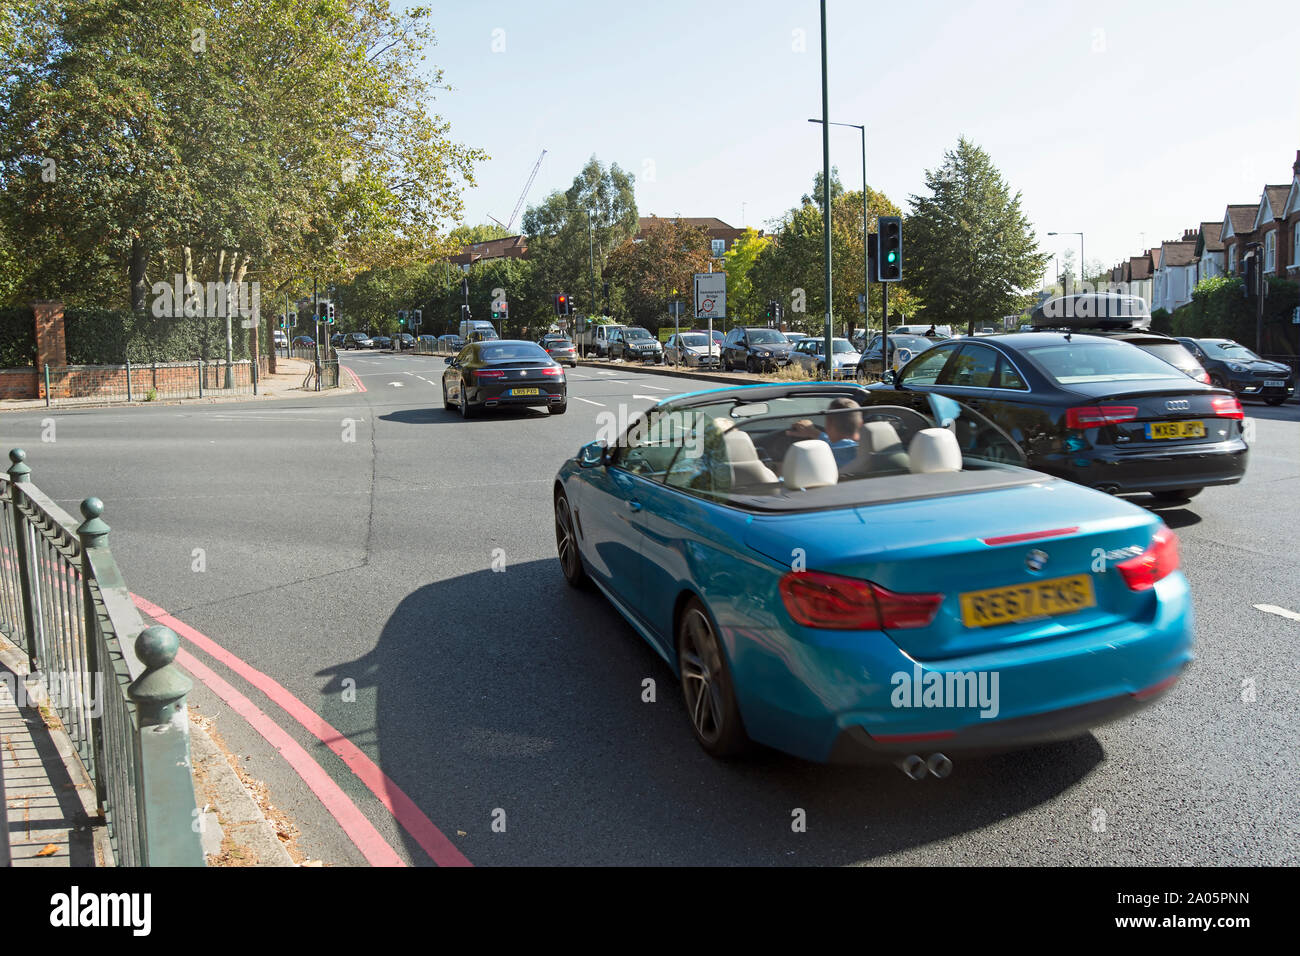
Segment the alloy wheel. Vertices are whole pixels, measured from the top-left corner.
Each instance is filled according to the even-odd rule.
[[[682,684],[688,712],[697,735],[708,745],[716,744],[723,734],[726,709],[721,697],[720,678],[722,668],[721,653],[710,623],[703,611],[696,606],[687,610],[682,626],[682,652],[681,662]]]

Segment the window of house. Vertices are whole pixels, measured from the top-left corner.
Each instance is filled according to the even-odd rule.
[[[1228,254],[1228,274],[1235,274],[1237,270],[1237,254],[1236,245],[1229,247]]]
[[[718,258],[722,257],[725,252],[725,240],[721,239],[713,239],[711,242],[711,249],[713,257]]]
[[[1265,258],[1265,272],[1271,272],[1276,269],[1276,246],[1277,232],[1274,230],[1265,234],[1264,248]]]
[[[1293,231],[1293,265],[1300,265],[1300,220],[1295,225]]]

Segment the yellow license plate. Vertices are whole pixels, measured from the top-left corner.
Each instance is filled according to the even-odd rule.
[[[1033,581],[1018,585],[964,593],[960,595],[963,624],[972,628],[992,626],[1031,619],[1072,613],[1096,605],[1091,577],[1085,574],[1040,581]]]
[[[1147,426],[1148,438],[1155,439],[1201,438],[1206,436],[1206,428],[1203,421],[1183,421],[1181,422],[1151,423]]]
[[[534,396],[540,394],[540,389],[536,388],[513,388],[511,391],[512,396]]]

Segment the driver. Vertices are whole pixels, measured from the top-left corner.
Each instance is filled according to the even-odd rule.
[[[822,439],[830,444],[837,465],[842,468],[847,466],[856,458],[863,421],[862,411],[857,402],[845,395],[832,400],[827,408],[825,431],[819,430],[809,419],[797,422],[785,433],[797,440],[808,439]]]

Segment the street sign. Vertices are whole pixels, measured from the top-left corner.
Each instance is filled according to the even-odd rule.
[[[694,300],[696,317],[702,319],[722,319],[726,317],[726,273],[712,273],[694,274]]]

